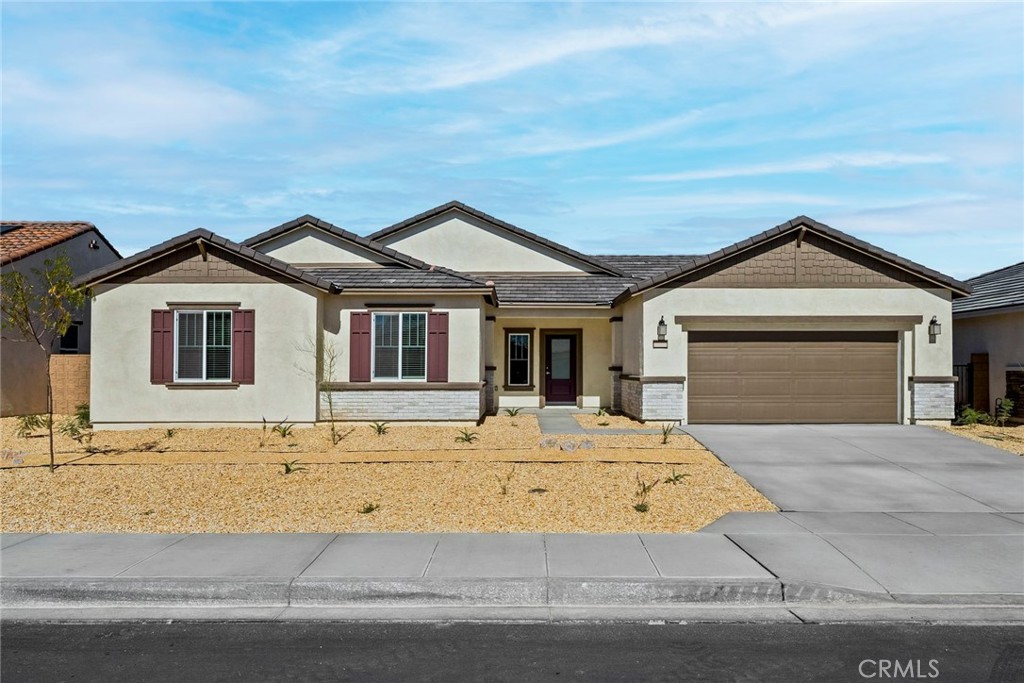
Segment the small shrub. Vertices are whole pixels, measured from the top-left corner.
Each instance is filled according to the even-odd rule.
[[[961,410],[960,414],[956,422],[957,425],[970,425],[974,424],[991,425],[994,421],[992,417],[987,412],[983,411],[977,410],[970,406],[964,406]]]
[[[664,445],[668,444],[669,438],[672,434],[676,426],[672,423],[662,424],[661,430],[662,434],[662,439],[661,443]]]
[[[1014,411],[1015,403],[1014,401],[1005,397],[998,401],[997,402],[997,408],[995,420],[999,427],[1005,427],[1006,423],[1012,416]]]
[[[27,415],[18,417],[18,425],[16,429],[16,435],[20,438],[26,438],[32,435],[36,430],[44,428],[48,426],[47,417],[44,415]]]
[[[380,508],[380,505],[372,502],[367,502],[357,511],[361,514],[369,514],[375,511]]]
[[[594,415],[599,417],[603,417],[607,415],[607,413],[604,408],[598,408],[598,409],[594,414]]]
[[[83,431],[77,420],[74,418],[69,418],[58,424],[58,431],[62,434],[71,438],[77,440],[82,436]]]
[[[90,405],[87,403],[82,403],[77,406],[74,413],[74,418],[83,429],[92,427],[90,412]]]
[[[291,436],[294,424],[285,424],[286,418],[272,428],[272,431],[283,439],[287,438]]]
[[[684,478],[691,476],[686,473],[678,473],[673,469],[672,474],[662,480],[662,483],[675,485],[683,482]]]
[[[303,471],[307,468],[299,464],[300,460],[296,459],[296,460],[289,461],[285,460],[281,462],[284,468],[284,474],[286,475],[290,474],[294,472]]]
[[[657,478],[650,482],[646,482],[640,478],[639,474],[636,474],[636,479],[637,487],[634,495],[636,500],[633,509],[640,513],[645,513],[650,509],[647,500],[650,493],[659,482]]]
[[[511,417],[515,417],[519,415],[521,408],[517,407],[512,408],[508,408],[504,409],[507,416]]]
[[[465,428],[460,431],[460,435],[455,438],[455,441],[461,443],[472,443],[478,439],[478,434]]]
[[[376,435],[381,436],[386,435],[389,431],[388,422],[375,422],[371,424],[372,429],[375,431]]]
[[[598,423],[598,426],[609,426],[610,424],[610,423],[606,421],[603,421]]]
[[[495,475],[499,482],[500,492],[502,496],[507,495],[510,484],[515,472],[516,468],[514,464],[509,471],[503,476]]]
[[[544,494],[548,492],[548,490],[543,488],[537,487],[528,490],[528,493],[533,494]]]
[[[259,441],[259,448],[263,448],[266,442],[268,425],[266,418],[262,416],[262,424],[261,435]]]
[[[177,429],[167,429],[165,432],[165,438],[170,439],[174,437],[176,433]]]

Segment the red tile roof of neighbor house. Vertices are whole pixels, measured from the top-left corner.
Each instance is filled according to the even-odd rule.
[[[83,221],[64,222],[50,221],[1,221],[0,226],[0,265],[4,265],[62,243],[84,233],[92,231],[117,254],[116,250],[103,237],[92,223]]]

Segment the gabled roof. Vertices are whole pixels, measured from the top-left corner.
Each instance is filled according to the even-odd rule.
[[[540,305],[559,304],[575,304],[589,306],[610,306],[613,300],[627,288],[635,279],[604,275],[567,275],[503,274],[487,278],[495,283],[495,289],[499,304],[536,304]]]
[[[305,267],[304,271],[322,279],[329,281],[343,291],[353,290],[408,289],[483,290],[489,293],[494,289],[484,283],[474,281],[439,269],[430,270],[399,268]]]
[[[606,255],[594,255],[593,258],[609,264],[636,278],[647,278],[663,273],[675,267],[685,265],[695,260],[698,255],[621,255],[610,254]]]
[[[966,281],[974,290],[970,296],[953,302],[953,315],[979,311],[998,312],[994,310],[1024,305],[1024,261],[971,278]]]
[[[92,223],[83,221],[60,222],[56,221],[1,221],[0,226],[0,265],[5,265],[30,255],[58,245],[80,235],[93,231],[111,250],[120,259],[120,255]]]
[[[813,231],[844,245],[867,254],[943,287],[962,297],[970,294],[972,288],[967,284],[866,242],[805,216],[799,216],[787,222],[707,255],[696,257],[691,263],[678,266],[659,275],[649,277],[631,286],[616,299],[616,304],[638,293],[667,284],[683,276],[785,234],[801,230]]]
[[[369,240],[378,241],[396,234],[449,211],[460,211],[481,220],[498,229],[525,239],[608,274],[623,276],[623,272],[611,264],[605,263],[592,256],[588,256],[497,218],[458,201],[451,201],[368,235]]]
[[[217,235],[208,230],[199,228],[170,239],[151,248],[85,274],[75,280],[75,286],[86,286],[98,283],[150,261],[198,242],[212,245],[230,252],[279,274],[322,290],[334,292],[339,290],[330,281],[314,276],[294,266]]]
[[[244,246],[251,248],[309,224],[341,240],[345,241],[382,256],[398,265],[420,270],[444,273],[454,278],[460,278],[480,287],[485,286],[484,282],[462,273],[443,267],[429,264],[379,243],[370,238],[363,237],[308,214],[307,214],[249,238],[240,243]]]

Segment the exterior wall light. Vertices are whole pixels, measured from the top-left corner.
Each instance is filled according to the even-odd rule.
[[[668,343],[666,338],[667,334],[668,328],[663,316],[662,315],[657,325],[657,337],[653,343],[654,348],[668,348]]]
[[[928,332],[930,336],[935,337],[941,335],[941,326],[938,321],[936,316],[933,316],[929,324],[928,328]]]

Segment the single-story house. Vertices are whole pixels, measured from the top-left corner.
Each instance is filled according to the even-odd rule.
[[[586,255],[463,204],[453,201],[363,237],[307,215],[237,243],[200,228],[82,277],[93,295],[92,417],[99,429],[158,424],[252,424],[262,420],[313,423],[332,413],[343,420],[474,420],[504,408],[563,405],[612,409],[642,420],[721,423],[852,422],[902,423],[950,420],[953,416],[951,301],[970,294],[968,285],[802,216],[708,255]]]
[[[1024,261],[966,280],[973,289],[972,295],[953,301],[953,360],[957,373],[961,380],[958,393],[958,403],[994,414],[997,400],[1006,396],[1015,402],[1015,417],[1024,419]]]
[[[0,272],[19,272],[32,283],[38,281],[32,270],[42,270],[45,262],[63,254],[67,256],[74,275],[80,275],[119,260],[121,256],[93,224],[88,222],[26,221],[5,221],[0,222]],[[46,356],[36,344],[25,340],[4,324],[0,348],[0,417],[46,413]],[[52,341],[54,354],[89,354],[90,348],[91,312],[88,304],[74,319],[71,327],[65,335]],[[58,363],[63,367],[81,367],[82,373],[73,372],[75,387],[59,381],[54,388],[69,399],[56,404],[88,401],[87,363]]]

